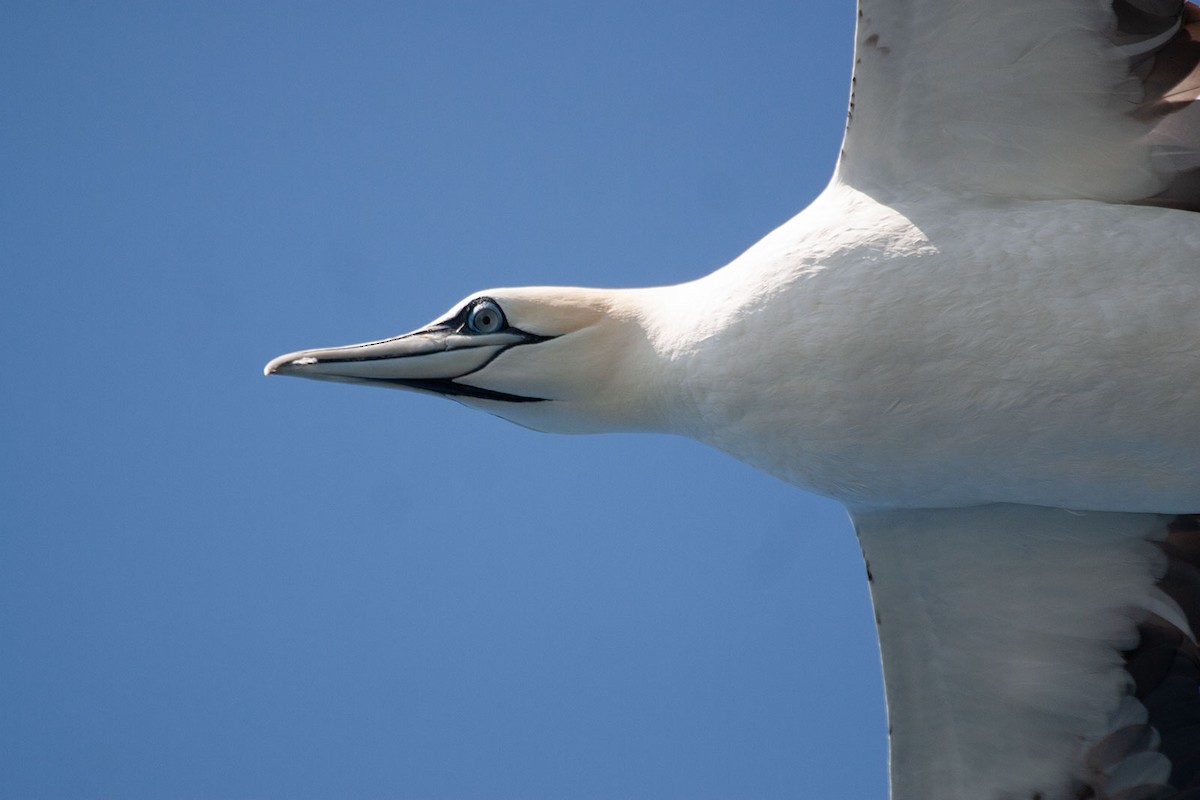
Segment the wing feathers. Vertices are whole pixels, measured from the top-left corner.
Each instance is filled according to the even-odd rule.
[[[1166,537],[1158,544],[1168,559],[1168,567],[1157,587],[1184,612],[1190,632],[1177,623],[1153,615],[1139,625],[1140,642],[1137,648],[1124,654],[1127,669],[1135,680],[1135,696],[1147,707],[1149,722],[1161,737],[1160,751],[1172,762],[1170,784],[1181,790],[1200,790],[1200,652],[1192,632],[1200,626],[1200,515],[1178,516],[1169,526]]]
[[[1125,53],[1131,56],[1150,51],[1162,46],[1178,29],[1181,23],[1179,13],[1181,0],[1114,0],[1112,8],[1116,18],[1116,41]]]
[[[1143,73],[1144,98],[1137,115],[1151,126],[1144,140],[1150,148],[1153,167],[1165,176],[1166,186],[1162,191],[1142,201],[1147,204],[1171,207],[1195,211],[1200,210],[1200,101],[1200,33],[1200,9],[1190,4],[1183,7],[1180,27],[1164,46],[1134,64],[1134,74]]]
[[[911,192],[923,185],[937,190],[1034,199],[1079,198],[1200,209],[1200,10],[1182,0],[1116,0],[1090,3],[1061,0],[1008,0],[1004,3],[958,3],[947,0],[861,0],[851,112],[837,178],[884,199],[891,192]]]
[[[1017,506],[987,506],[974,509],[853,513],[873,582],[892,732],[894,799],[1133,800],[1137,798],[1181,798],[1200,787],[1200,661],[1192,632],[1200,627],[1200,526],[1195,517],[1170,518],[1145,514],[1076,514],[1060,510]]]

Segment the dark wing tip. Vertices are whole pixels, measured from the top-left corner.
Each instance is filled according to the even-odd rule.
[[[1147,710],[1146,723],[1121,727],[1089,749],[1086,762],[1095,779],[1088,781],[1096,799],[1111,797],[1104,786],[1115,766],[1146,752],[1160,752],[1171,764],[1169,786],[1141,785],[1137,797],[1200,798],[1200,650],[1190,634],[1200,628],[1200,515],[1181,515],[1171,522],[1165,539],[1159,545],[1167,559],[1167,568],[1157,587],[1180,607],[1192,632],[1184,631],[1170,621],[1153,614],[1138,624],[1139,643],[1122,654],[1125,666],[1132,679],[1131,695]]]
[[[1135,115],[1151,125],[1146,141],[1150,145],[1154,167],[1164,176],[1166,187],[1157,194],[1139,201],[1143,204],[1200,212],[1200,50],[1200,7],[1180,0],[1114,0],[1113,9],[1117,18],[1117,42],[1131,52],[1131,73],[1142,81],[1143,97]],[[1172,30],[1176,32],[1162,43],[1150,47]],[[1138,43],[1149,43],[1144,50]]]

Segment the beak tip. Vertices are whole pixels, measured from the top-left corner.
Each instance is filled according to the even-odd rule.
[[[317,358],[305,357],[298,353],[290,353],[276,358],[267,363],[263,370],[264,376],[270,376],[276,374],[288,374],[294,372],[296,367],[317,363]]]

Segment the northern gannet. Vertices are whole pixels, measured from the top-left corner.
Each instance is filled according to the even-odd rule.
[[[659,431],[695,437],[796,485],[840,500],[850,511],[866,560],[881,641],[891,739],[891,788],[895,800],[1133,800],[1200,795],[1200,293],[1200,9],[1177,0],[860,0],[849,121],[832,183],[810,206],[719,271],[683,285],[642,289],[502,288],[475,293],[420,330],[377,342],[285,354],[267,364],[266,372],[409,389],[448,397],[533,429],[562,432]]]

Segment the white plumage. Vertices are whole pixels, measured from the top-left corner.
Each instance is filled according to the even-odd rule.
[[[470,296],[422,330],[380,342],[288,354],[272,361],[266,371],[440,393],[535,429],[564,431],[653,430],[693,436],[795,484],[840,500],[851,510],[866,558],[878,618],[891,725],[893,797],[904,800],[1200,797],[1200,664],[1194,635],[1200,620],[1200,364],[1200,12],[1178,0],[861,0],[849,124],[841,158],[829,188],[811,206],[720,271],[681,286],[613,291],[565,288],[497,289]]]

